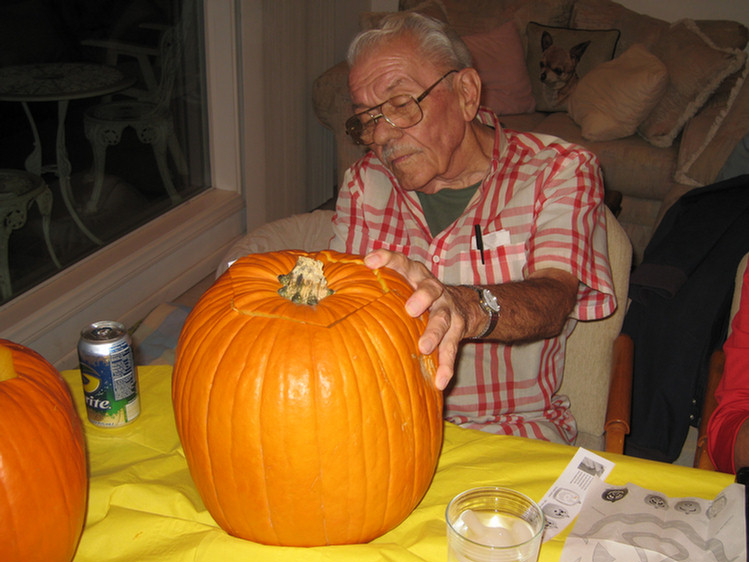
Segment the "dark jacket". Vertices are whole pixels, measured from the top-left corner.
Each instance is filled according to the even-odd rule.
[[[633,337],[635,348],[631,432],[626,444],[625,453],[672,463],[679,455],[690,427],[699,423],[710,354],[722,345],[725,339],[736,270],[740,260],[749,250],[749,174],[695,189],[683,196],[668,210],[647,247],[641,264],[634,271],[630,280],[630,306],[626,314],[622,331]]]

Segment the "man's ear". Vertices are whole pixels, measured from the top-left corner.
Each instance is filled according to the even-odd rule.
[[[454,87],[459,97],[466,121],[472,121],[475,117],[478,111],[480,104],[481,91],[482,85],[478,72],[473,68],[470,67],[460,70],[455,80]]]

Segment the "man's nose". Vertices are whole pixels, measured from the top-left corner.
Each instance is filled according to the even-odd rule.
[[[390,123],[383,115],[376,119],[374,125],[373,140],[374,144],[384,146],[391,139],[400,137],[402,133],[401,129]]]

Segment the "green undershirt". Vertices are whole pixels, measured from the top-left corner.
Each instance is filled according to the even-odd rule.
[[[429,228],[432,236],[434,237],[458,219],[465,209],[481,182],[479,182],[468,187],[459,189],[443,189],[433,194],[426,194],[418,191],[416,193],[419,199]]]

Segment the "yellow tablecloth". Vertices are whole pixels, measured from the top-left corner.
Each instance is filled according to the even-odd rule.
[[[170,562],[185,561],[207,562],[288,561],[420,561],[441,562],[446,560],[445,507],[451,498],[465,489],[483,485],[500,485],[516,489],[539,501],[574,454],[575,448],[528,439],[491,435],[446,424],[444,446],[434,480],[424,499],[407,520],[390,532],[369,544],[331,547],[301,548],[264,546],[230,536],[218,527],[206,510],[192,482],[176,432],[170,398],[171,366],[138,368],[142,413],[137,420],[125,428],[103,429],[91,425],[86,418],[80,374],[77,370],[63,372],[84,423],[90,462],[90,493],[86,526],[75,558],[75,562],[138,561]],[[603,455],[617,463],[607,481],[616,484],[633,483],[674,496],[692,496],[711,498],[732,481],[732,476],[615,455]],[[541,561],[559,560],[564,541],[564,533],[542,546]]]

